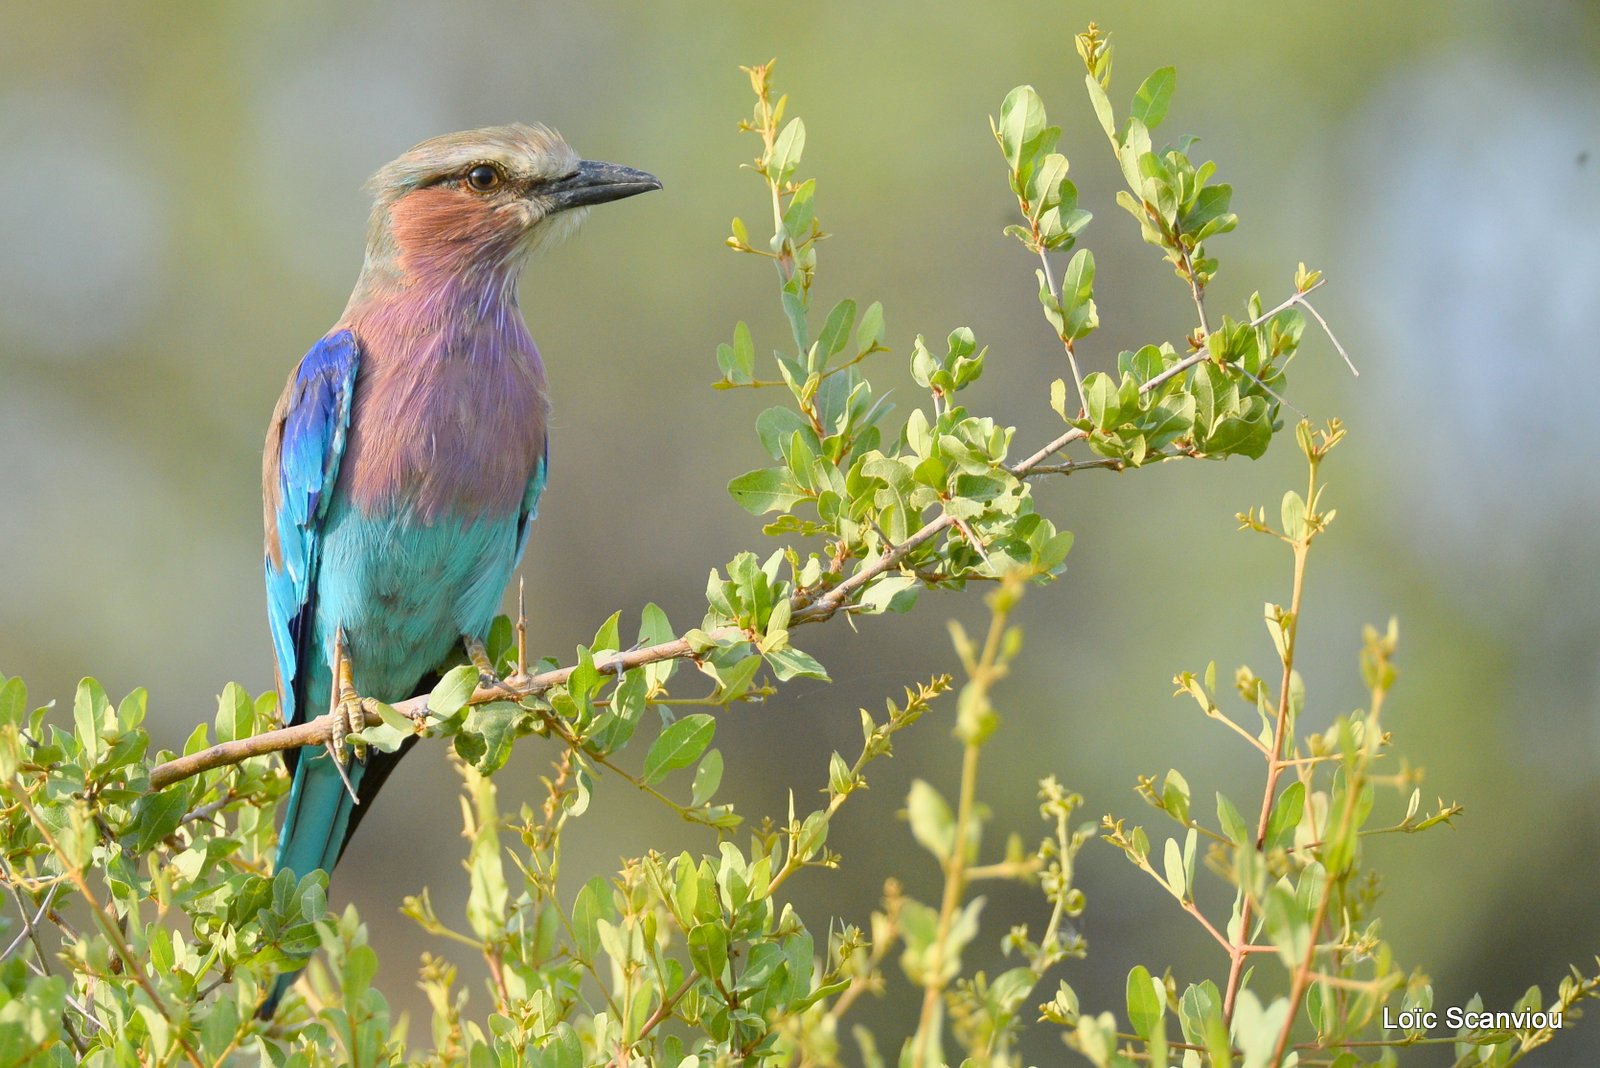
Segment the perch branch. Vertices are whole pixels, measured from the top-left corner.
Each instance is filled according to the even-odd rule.
[[[315,719],[224,743],[165,762],[151,771],[151,791],[155,791],[197,774],[220,767],[236,764],[250,758],[299,747],[324,745],[332,736],[337,714],[329,713]],[[630,669],[661,661],[694,658],[690,643],[681,638],[667,642],[618,653],[596,662],[596,669],[603,674],[620,674]],[[467,701],[469,705],[534,696],[566,683],[575,668],[566,667],[535,674],[516,686],[479,686]],[[421,724],[427,713],[427,695],[394,704],[395,710]],[[713,638],[745,636],[734,627],[711,632]],[[381,717],[368,713],[367,726],[381,723]]]

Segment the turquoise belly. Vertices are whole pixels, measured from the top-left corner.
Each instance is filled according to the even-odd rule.
[[[516,561],[518,517],[460,519],[443,516],[425,525],[413,515],[367,516],[340,500],[330,509],[323,535],[314,632],[317,648],[329,654],[312,662],[311,713],[331,691],[331,654],[337,629],[343,628],[358,692],[390,703],[410,697],[419,679],[443,661],[461,634],[484,636],[496,612]]]

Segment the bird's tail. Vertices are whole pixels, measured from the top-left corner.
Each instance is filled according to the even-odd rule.
[[[268,995],[257,1009],[255,1015],[257,1019],[268,1020],[273,1017],[279,1004],[300,973],[297,971],[278,975]]]
[[[291,870],[298,877],[320,869],[331,873],[346,843],[356,801],[327,751],[308,747],[298,759],[277,851],[274,871]],[[299,974],[297,970],[279,976],[256,1013],[257,1018],[266,1019],[272,1016],[282,998]],[[359,788],[365,768],[362,764],[352,764],[345,770],[352,788]]]

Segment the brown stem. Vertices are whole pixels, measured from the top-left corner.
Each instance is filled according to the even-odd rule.
[[[698,975],[691,974],[683,983],[664,1000],[644,1023],[634,1042],[642,1041],[646,1036],[669,1017],[676,1005],[689,991],[699,979]],[[613,1064],[620,1068],[627,1063],[623,1058],[625,1050],[619,1050]]]
[[[1289,619],[1282,623],[1284,644],[1283,667],[1273,741],[1267,757],[1267,770],[1254,848],[1259,852],[1264,849],[1279,776],[1287,765],[1283,755],[1288,726],[1290,691],[1310,536],[1306,535],[1294,543],[1294,570]],[[1224,1020],[1231,1025],[1235,1002],[1242,978],[1247,945],[1251,942],[1250,926],[1254,901],[1247,887],[1241,884],[1239,892],[1242,896],[1238,934],[1232,944],[1230,967],[1224,999]],[[1315,501],[1315,468],[1313,468],[1307,501]],[[1315,931],[1311,942],[1317,941]]]

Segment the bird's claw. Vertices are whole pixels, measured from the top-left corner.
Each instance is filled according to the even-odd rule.
[[[367,724],[369,715],[378,716],[379,702],[372,698],[359,696],[353,689],[346,693],[342,692],[333,710],[335,714],[328,744],[329,750],[338,764],[343,765],[346,761],[346,745],[358,763],[365,763],[367,745],[358,736]]]
[[[327,745],[329,752],[342,775],[346,759],[346,742],[358,763],[365,763],[367,745],[356,736],[367,726],[368,714],[379,715],[379,702],[373,698],[361,696],[355,688],[352,667],[342,628],[336,636],[335,648],[336,668],[336,695],[332,710],[334,714],[330,736]]]

